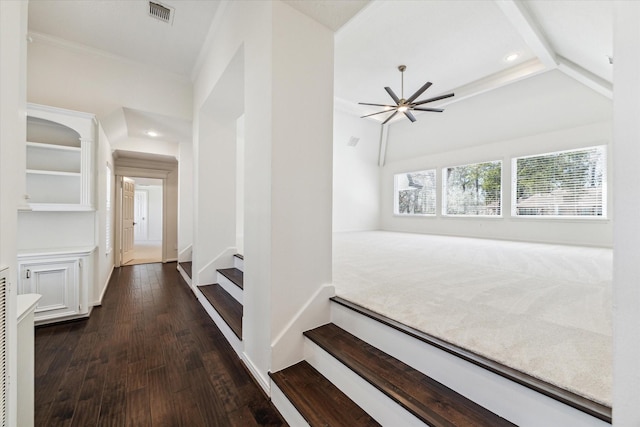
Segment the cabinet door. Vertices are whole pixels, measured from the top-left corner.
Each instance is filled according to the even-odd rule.
[[[79,313],[79,291],[78,287],[79,275],[79,260],[66,260],[68,261],[37,262],[21,264],[21,293],[36,293],[42,295],[35,311],[35,320],[41,320],[71,315]]]

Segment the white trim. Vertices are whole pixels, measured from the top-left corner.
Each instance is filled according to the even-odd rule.
[[[318,288],[314,294],[308,299],[288,322],[284,328],[279,332],[273,340],[271,346],[271,368],[275,373],[304,359],[304,341],[303,332],[310,329],[320,326],[329,322],[330,318],[331,302],[329,298],[335,295],[335,288],[333,284],[324,284]]]
[[[400,360],[502,417],[522,427],[553,426],[610,427],[608,423],[473,364],[371,319],[341,305],[333,303],[331,308],[332,322],[338,326],[384,352]]]
[[[290,426],[297,427],[310,426],[304,418],[281,390],[274,382],[272,382],[271,401],[285,420]]]
[[[263,390],[267,396],[271,396],[271,391],[272,383],[269,378],[269,377],[262,374],[246,352],[244,350],[241,355],[241,359],[247,368],[250,372],[254,379]]]
[[[112,263],[111,268],[111,269],[109,273],[105,283],[104,283],[102,291],[98,299],[99,300],[94,301],[92,305],[95,306],[101,306],[104,296],[105,295],[111,278],[115,267]]]
[[[194,286],[192,288],[196,296],[200,303],[229,343],[241,360],[244,349],[244,345],[241,339],[238,338],[223,318],[219,314],[198,288]]]
[[[209,284],[214,283],[217,279],[218,269],[227,268],[234,263],[232,259],[238,248],[233,247],[229,247],[224,250],[216,257],[199,270],[196,272],[192,271],[192,278],[195,284]]]

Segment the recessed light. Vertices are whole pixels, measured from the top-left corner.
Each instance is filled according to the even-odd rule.
[[[145,132],[147,136],[154,137],[160,136],[158,135],[160,134],[153,130],[149,130]]]
[[[504,61],[508,62],[512,62],[519,58],[520,56],[520,54],[516,52],[509,54],[506,57],[505,55]]]

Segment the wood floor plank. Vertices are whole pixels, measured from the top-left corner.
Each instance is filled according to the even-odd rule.
[[[343,330],[331,323],[303,333],[307,337],[379,390],[404,407],[410,412],[427,424],[436,427],[458,427],[462,426],[477,427],[483,426],[490,427],[508,426],[513,427],[511,423],[409,366]]]
[[[353,427],[376,426],[380,425],[333,384],[312,367],[308,362],[302,361],[290,367],[270,375],[273,380],[307,422],[312,426],[345,426]]]
[[[120,267],[114,271],[101,307],[95,307],[89,320],[39,327],[36,331],[36,379],[35,426],[41,426],[207,426],[287,426],[279,414],[250,378],[238,357],[179,275],[175,263]],[[236,421],[244,416],[249,420],[245,425]]]
[[[242,339],[242,324],[243,308],[241,304],[237,301],[218,284],[210,284],[212,285],[197,286],[213,307],[229,326],[236,336],[240,339]]]

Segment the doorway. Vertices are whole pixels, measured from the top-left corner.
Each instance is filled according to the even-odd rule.
[[[163,234],[163,180],[154,178],[141,178],[123,177],[122,212],[122,265],[131,265],[162,262]]]

